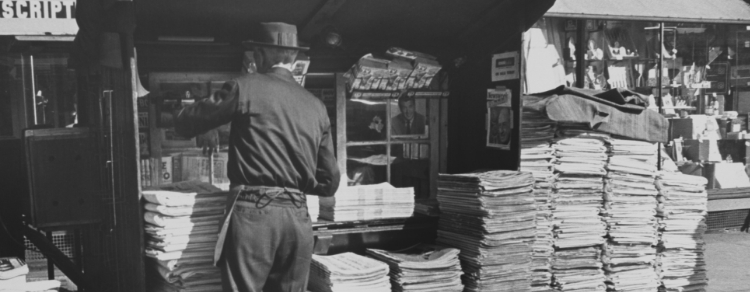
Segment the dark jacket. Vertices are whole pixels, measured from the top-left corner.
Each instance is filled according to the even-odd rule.
[[[421,114],[415,112],[411,124],[411,132],[409,133],[407,126],[407,120],[403,114],[399,114],[393,117],[391,121],[392,125],[391,132],[392,135],[422,135],[426,134],[425,129],[426,122],[425,117]]]
[[[340,176],[333,150],[331,127],[325,107],[322,102],[298,84],[288,70],[274,67],[268,74],[252,73],[225,83],[222,89],[214,94],[218,103],[209,100],[196,103],[183,109],[176,117],[176,130],[179,134],[191,137],[230,122],[228,177],[232,185],[268,186],[285,187],[297,189],[307,194],[322,196],[332,196],[338,188]]]

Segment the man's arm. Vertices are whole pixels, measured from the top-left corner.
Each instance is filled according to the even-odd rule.
[[[201,134],[230,122],[237,108],[239,92],[236,81],[228,81],[223,85],[222,89],[214,93],[212,97],[195,103],[184,108],[176,115],[175,122],[175,129],[178,134],[187,137],[192,137]]]
[[[330,130],[331,132],[330,122],[326,119],[326,128],[319,148],[315,179],[316,177],[317,184],[314,190],[314,194],[323,197],[331,197],[337,192],[341,177],[333,150],[333,147]]]

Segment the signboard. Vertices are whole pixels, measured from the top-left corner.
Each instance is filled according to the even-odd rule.
[[[518,79],[519,77],[519,54],[516,50],[516,52],[502,53],[493,55],[492,62],[492,82],[507,80]]]
[[[78,31],[78,27],[75,19],[76,13],[76,0],[18,0],[14,1],[6,0],[0,1],[0,35],[75,35]]]

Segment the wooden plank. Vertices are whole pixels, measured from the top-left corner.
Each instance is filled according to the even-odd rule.
[[[440,100],[440,136],[439,147],[440,151],[439,160],[439,173],[447,173],[447,164],[448,142],[448,100],[449,99],[445,98]]]
[[[735,210],[750,209],[750,198],[744,198],[740,199],[734,199],[712,200],[708,201],[708,211],[710,212],[731,210]]]
[[[309,41],[324,29],[326,25],[331,24],[331,19],[335,14],[346,2],[346,0],[326,0],[306,22],[300,25],[299,34],[301,39]]]
[[[336,102],[336,140],[336,155],[339,169],[342,174],[347,174],[346,162],[347,156],[346,119],[346,79],[343,75],[343,73],[336,73],[335,78]]]
[[[430,189],[429,198],[436,198],[437,194],[437,179],[440,167],[440,143],[441,139],[440,136],[441,132],[440,113],[440,99],[432,99],[429,103],[429,121],[430,153],[429,178],[429,183]]]

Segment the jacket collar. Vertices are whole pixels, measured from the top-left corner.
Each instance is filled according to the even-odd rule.
[[[270,74],[275,75],[280,77],[283,79],[290,80],[294,82],[296,82],[294,79],[292,72],[284,68],[276,67],[269,69],[268,74]]]

